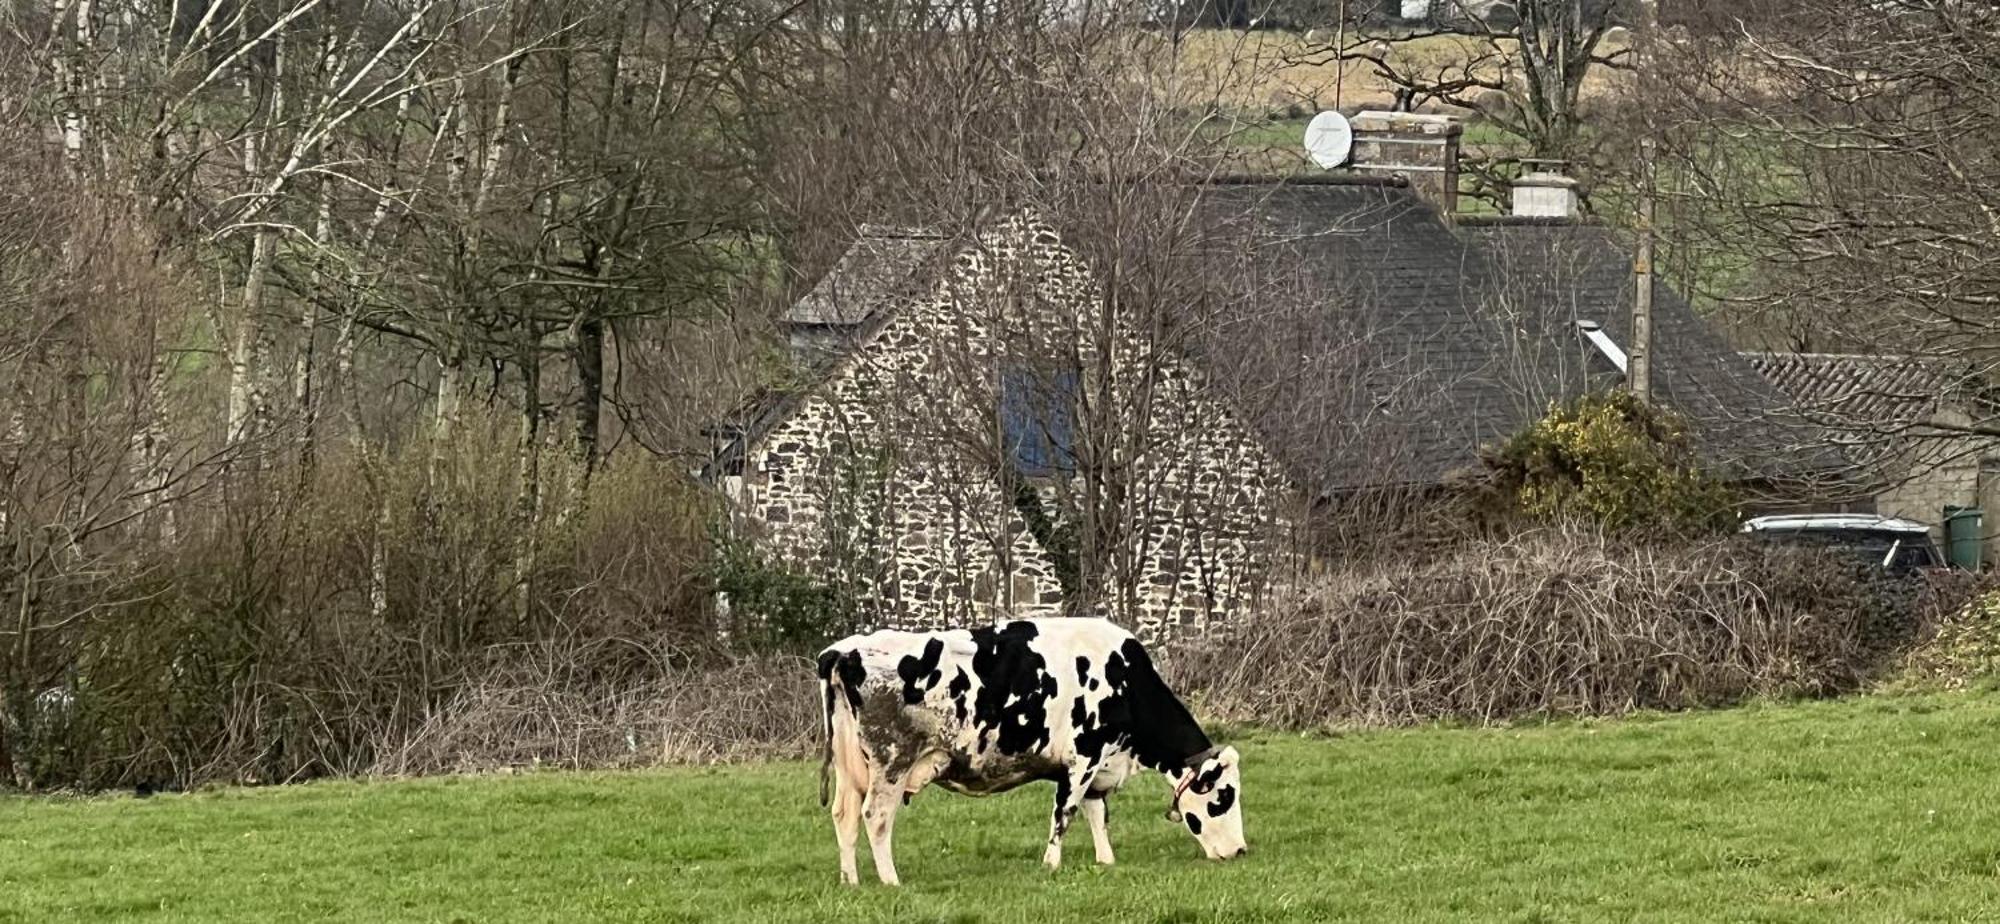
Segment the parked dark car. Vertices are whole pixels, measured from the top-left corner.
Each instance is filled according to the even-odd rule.
[[[1893,573],[1902,574],[1943,567],[1946,563],[1925,524],[1903,519],[1857,514],[1811,514],[1757,517],[1744,523],[1742,531],[1767,540],[1851,551],[1859,558],[1879,565]]]

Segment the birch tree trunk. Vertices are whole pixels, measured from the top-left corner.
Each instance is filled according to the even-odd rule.
[[[53,9],[53,20],[64,49],[52,58],[58,85],[62,88],[63,108],[61,115],[64,161],[72,178],[80,177],[82,170],[81,154],[84,145],[85,127],[83,110],[84,50],[89,23],[90,0],[78,0],[73,10],[70,0],[58,0]]]
[[[463,356],[454,346],[438,358],[440,366],[437,384],[436,407],[432,430],[432,448],[427,471],[427,481],[435,486],[442,474],[441,470],[449,448],[461,426],[463,387]]]
[[[239,449],[260,435],[267,421],[268,390],[266,380],[269,357],[268,328],[266,323],[268,278],[275,255],[278,234],[263,214],[276,193],[263,184],[263,145],[284,119],[282,84],[286,48],[281,36],[274,40],[272,61],[265,84],[270,96],[262,122],[264,130],[244,135],[244,174],[247,187],[259,191],[245,214],[258,222],[252,232],[251,252],[242,289],[241,316],[237,321],[231,346],[227,436],[230,447]],[[255,107],[259,95],[255,78],[246,73],[241,89],[246,106]],[[246,46],[251,43],[246,20],[242,36]]]
[[[517,52],[507,59],[502,74],[493,125],[486,139],[471,202],[467,208],[462,241],[463,266],[460,274],[461,280],[477,271],[484,237],[481,224],[488,201],[507,154],[513,92],[520,75],[523,57]],[[434,431],[431,473],[435,479],[442,455],[459,424],[465,346],[460,342],[463,332],[456,328],[468,322],[454,307],[447,310],[445,338],[449,345],[442,351],[437,412]],[[465,158],[469,156],[472,123],[466,115],[469,109],[462,80],[458,82],[461,103],[457,108],[459,120],[453,143],[452,164],[448,169],[448,186],[454,194],[462,190],[465,180]],[[464,291],[461,302],[470,304],[480,294]]]
[[[293,371],[292,396],[296,412],[300,415],[299,450],[302,477],[311,471],[315,458],[319,402],[315,389],[315,371],[318,304],[310,297],[300,299],[298,319],[298,347]],[[332,233],[333,181],[323,176],[317,180],[317,203],[313,232],[314,242],[322,248],[329,243]],[[311,275],[315,291],[325,291],[327,282],[326,274],[317,264]]]
[[[601,429],[605,327],[601,319],[590,317],[578,324],[573,352],[573,362],[580,392],[575,409],[576,426],[575,437],[575,451],[582,465],[582,480],[587,481],[598,461]]]
[[[518,440],[516,449],[518,482],[515,514],[517,537],[515,566],[516,620],[526,626],[532,615],[534,583],[539,549],[538,535],[540,496],[540,441],[539,437],[540,369],[538,344],[525,322],[518,362],[521,368],[522,385]]]
[[[240,447],[258,436],[266,420],[268,398],[263,380],[269,351],[265,321],[267,281],[276,245],[276,231],[260,227],[253,233],[251,255],[244,284],[241,305],[242,316],[237,323],[230,356],[228,440],[233,447]]]

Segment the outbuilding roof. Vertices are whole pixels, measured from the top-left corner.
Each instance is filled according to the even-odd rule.
[[[1741,355],[1758,371],[1788,396],[1790,408],[1799,413],[1870,428],[1903,428],[1918,423],[1936,412],[1944,402],[1963,391],[1972,371],[1963,364],[1910,356],[1854,354],[1750,352]]]

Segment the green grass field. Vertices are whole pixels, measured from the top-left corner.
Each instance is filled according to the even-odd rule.
[[[1157,778],[1138,781],[1112,802],[1118,867],[1096,868],[1080,825],[1059,874],[1040,869],[1047,786],[982,801],[927,791],[898,821],[901,889],[838,886],[832,832],[814,797],[814,768],[804,764],[313,785],[175,796],[0,800],[0,921],[956,921],[1972,921],[2000,917],[2000,694],[1966,694],[1756,707],[1716,713],[1490,730],[1427,729],[1320,738],[1256,734],[1230,736],[1245,753],[1245,801],[1252,856],[1226,865],[1200,860],[1192,839],[1160,818],[1166,792]]]

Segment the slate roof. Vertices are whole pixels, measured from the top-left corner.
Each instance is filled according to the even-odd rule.
[[[1870,427],[1901,428],[1920,422],[1939,409],[1941,402],[1963,389],[1972,370],[1952,363],[1904,356],[1854,354],[1749,352],[1741,355],[1790,399],[1791,409],[1804,415],[1823,416]]]
[[[1628,254],[1603,228],[1567,223],[1506,220],[1450,224],[1400,183],[1324,175],[1300,181],[1224,179],[1204,187],[1190,214],[1203,291],[1184,346],[1236,410],[1309,492],[1328,493],[1396,485],[1427,486],[1478,463],[1480,446],[1502,439],[1545,413],[1551,402],[1620,381],[1619,371],[1579,334],[1576,320],[1597,321],[1619,345],[1628,345],[1632,279]],[[1693,419],[1704,455],[1734,478],[1767,480],[1835,465],[1808,434],[1782,428],[1769,412],[1788,401],[1664,284],[1655,290],[1654,379],[1661,400]],[[785,319],[792,327],[833,325],[861,334],[893,309],[895,288],[917,284],[942,248],[937,238],[901,238],[869,234]],[[784,417],[796,391],[762,396],[737,417],[747,440]]]
[[[849,326],[861,324],[943,244],[942,235],[927,229],[863,225],[855,242],[830,271],[801,299],[792,305],[782,320],[788,324]]]
[[[718,442],[717,453],[704,469],[707,477],[737,471],[748,446],[791,415],[800,402],[832,372],[841,358],[890,318],[901,300],[915,296],[930,283],[936,263],[948,255],[945,237],[931,229],[864,225],[846,254],[780,317],[778,327],[789,338],[795,360],[801,367],[794,381],[758,389],[708,432]]]
[[[1477,281],[1484,271],[1482,257],[1409,191],[1387,186],[1245,184],[1213,187],[1204,194],[1196,216],[1206,233],[1204,277],[1215,287],[1212,317],[1194,323],[1194,351],[1246,421],[1285,462],[1305,488],[1331,492],[1353,487],[1437,483],[1452,470],[1474,461],[1479,444],[1503,436],[1528,415],[1500,381],[1500,330],[1476,308]]]
[[[1841,460],[1827,450],[1823,433],[1803,421],[1772,416],[1789,400],[1740,355],[1672,288],[1656,279],[1653,291],[1652,388],[1657,400],[1692,420],[1704,459],[1720,471],[1738,478],[1813,478],[1843,466]],[[1488,253],[1503,294],[1525,291],[1540,306],[1547,337],[1563,337],[1581,321],[1595,321],[1613,341],[1629,351],[1631,343],[1631,309],[1636,290],[1629,247],[1604,226],[1504,221],[1467,225],[1465,233]],[[1552,369],[1565,395],[1574,394],[1580,384],[1566,369]],[[1608,371],[1608,363],[1598,363],[1597,370]]]
[[[1225,299],[1215,343],[1201,350],[1219,385],[1305,485],[1330,494],[1362,487],[1435,484],[1477,462],[1479,447],[1504,439],[1547,411],[1551,403],[1623,380],[1616,366],[1581,336],[1576,321],[1596,321],[1620,346],[1629,346],[1632,281],[1629,258],[1605,228],[1564,222],[1462,219],[1453,227],[1405,189],[1288,184],[1213,188],[1203,197],[1203,222],[1219,232],[1209,248],[1225,260],[1209,274],[1239,287]],[[1774,422],[1768,411],[1785,400],[1668,288],[1655,288],[1653,360],[1655,395],[1693,421],[1702,455],[1726,475],[1741,480],[1774,480],[1836,466],[1809,433]]]

